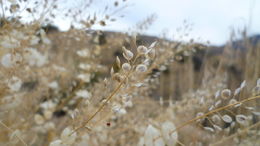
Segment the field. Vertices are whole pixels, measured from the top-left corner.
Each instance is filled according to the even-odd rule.
[[[0,20],[0,146],[117,146],[205,146],[209,145],[248,146],[255,146],[260,145],[260,35],[247,36],[247,30],[239,31],[235,30],[226,44],[219,46],[214,46],[207,42],[199,43],[193,40],[187,41],[176,41],[135,33],[144,29],[153,22],[153,17],[145,19],[143,23],[138,24],[136,29],[131,32],[117,32],[97,30],[91,28],[96,25],[104,26],[115,21],[113,16],[106,15],[100,18],[95,15],[91,15],[86,19],[79,19],[73,15],[81,15],[79,11],[68,10],[68,14],[64,12],[65,17],[72,17],[82,26],[78,28],[73,26],[67,31],[62,32],[55,26],[51,25],[50,19],[59,14],[59,5],[54,2],[42,1],[28,8],[25,1],[14,2],[0,0],[2,8]],[[35,19],[26,23],[18,15],[23,11],[33,15]],[[115,11],[125,7],[115,2],[111,4]],[[36,10],[41,10],[41,6],[48,9],[44,16]],[[84,8],[90,6],[92,2],[86,3]]]

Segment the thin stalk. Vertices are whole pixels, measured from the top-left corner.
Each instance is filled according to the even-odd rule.
[[[260,98],[260,94],[259,96],[255,96],[245,99],[241,101],[239,101],[235,103],[224,106],[213,110],[209,112],[204,114],[204,115],[196,117],[190,120],[179,126],[175,129],[173,130],[169,133],[170,135],[175,132],[184,127],[192,123],[193,123],[193,122],[206,117],[209,115],[214,114],[212,113],[216,113],[218,112],[229,108],[234,106],[238,104],[242,104],[242,103],[246,102]],[[154,139],[155,140],[156,140],[162,136],[159,136]]]
[[[82,128],[86,126],[89,122],[90,121],[101,111],[112,98],[119,90],[122,86],[128,77],[130,73],[130,71],[126,76],[122,82],[120,82],[120,83],[108,97],[103,103],[91,117],[87,120],[79,127],[74,130],[71,134],[75,133],[77,131]]]
[[[258,122],[254,124],[246,128],[245,128],[240,132],[238,132],[223,139],[215,143],[214,143],[211,145],[209,146],[215,146],[220,144],[227,140],[235,137],[243,133],[244,133],[253,128],[255,128],[259,126],[260,126],[260,122]]]
[[[0,120],[0,124],[7,129],[12,132],[14,131],[6,125],[1,121]],[[28,146],[22,138],[20,138],[16,133],[15,136],[16,137],[24,144],[22,145]]]

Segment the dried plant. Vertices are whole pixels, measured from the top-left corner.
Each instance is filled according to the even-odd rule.
[[[143,38],[139,36],[130,36],[123,34],[98,31],[93,32],[91,28],[96,25],[104,26],[120,17],[120,12],[128,6],[125,0],[112,2],[96,13],[88,12],[94,1],[80,1],[77,9],[70,7],[63,7],[59,1],[52,1],[0,0],[1,7],[0,34],[0,145],[43,145],[58,146],[115,145],[166,146],[183,145],[257,145],[259,141],[259,121],[260,111],[259,107],[260,89],[260,50],[259,43],[252,42],[243,31],[243,40],[238,42],[245,50],[237,48],[235,37],[233,34],[230,42],[224,47],[217,51],[214,47],[197,43],[193,40],[186,42],[177,42],[156,38]],[[57,17],[69,18],[74,21],[69,31],[62,32],[50,25]],[[138,24],[134,31],[140,32],[146,29],[154,20],[154,14]],[[184,22],[184,32],[178,31],[183,36],[187,36],[191,26]]]

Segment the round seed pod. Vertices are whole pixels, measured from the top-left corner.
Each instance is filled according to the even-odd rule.
[[[138,54],[145,54],[147,51],[148,50],[147,47],[143,46],[138,46],[137,51]]]
[[[131,70],[131,65],[128,63],[124,63],[122,66],[123,71],[128,72]]]
[[[223,91],[222,89],[221,96],[223,99],[227,99],[231,97],[231,90],[227,89],[224,89]]]
[[[142,73],[146,71],[147,71],[147,69],[146,65],[142,64],[140,64],[136,67],[136,71],[140,73]]]

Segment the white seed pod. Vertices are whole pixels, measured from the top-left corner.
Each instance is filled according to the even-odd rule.
[[[76,96],[80,98],[86,99],[90,99],[91,97],[91,93],[86,90],[79,90],[76,92]]]
[[[88,57],[90,54],[89,50],[87,49],[81,49],[83,50],[78,50],[76,53],[77,55],[84,58],[84,57]]]
[[[44,123],[44,119],[43,116],[42,116],[38,114],[37,113],[34,117],[35,123],[39,125],[42,125]]]
[[[59,138],[58,140],[52,141],[49,146],[64,146],[66,145],[62,144],[62,142]]]
[[[130,50],[127,50],[124,46],[123,48],[123,55],[125,59],[130,60],[132,59],[134,55],[133,54]]]
[[[215,94],[215,99],[217,99],[220,95],[220,90],[218,90]]]
[[[215,107],[218,107],[222,102],[223,101],[219,100],[217,102],[216,100]]]
[[[4,55],[1,60],[1,64],[5,67],[7,68],[12,67],[15,65],[18,65],[21,61],[22,63],[23,57],[18,53],[13,53],[15,54],[8,53]]]
[[[227,123],[231,123],[232,122],[232,118],[228,115],[224,115],[223,117],[222,115],[222,120]]]
[[[203,127],[206,131],[212,132],[216,131],[212,128],[210,127]]]
[[[89,83],[91,79],[91,74],[89,73],[81,73],[83,74],[79,74],[77,77],[77,78],[86,83]]]
[[[245,109],[253,111],[254,109],[255,111],[255,107],[251,107],[248,106],[244,107]]]
[[[260,77],[257,81],[257,86],[260,86]]]
[[[77,137],[77,133],[76,132],[72,132],[74,131],[69,127],[68,127],[66,128],[62,131],[62,132],[60,137],[62,142],[63,143],[68,145],[72,145],[75,141]]]
[[[153,42],[149,47],[150,48],[154,48],[157,43],[157,41]]]
[[[122,66],[123,71],[128,72],[131,70],[131,65],[128,63],[124,63]]]
[[[240,88],[243,89],[246,85],[246,81],[245,80],[241,83]]]
[[[234,96],[238,95],[241,91],[241,88],[240,87],[238,88],[234,91]]]
[[[114,72],[113,66],[112,68],[111,66],[110,75],[113,76]]]
[[[235,99],[231,99],[229,102],[229,104],[233,104],[237,103],[237,100]]]
[[[116,58],[116,63],[119,68],[121,67],[121,62],[118,56]]]
[[[214,124],[213,126],[216,131],[222,131],[222,128],[219,126]]]
[[[156,146],[163,145],[161,146],[165,145],[165,144],[162,138],[161,139],[161,134],[159,130],[151,125],[148,125],[147,129],[145,131],[144,138],[144,142],[146,146]],[[158,136],[159,138],[155,140],[155,138],[157,138]]]
[[[147,71],[147,66],[143,64],[139,64],[136,68],[136,70],[138,73],[142,73]]]
[[[172,132],[174,133],[170,132],[176,129],[175,124],[169,121],[165,121],[167,122],[162,123],[161,132],[162,132],[162,136],[165,141],[165,142],[168,146],[172,146],[176,145],[178,139],[178,135],[177,132]]]
[[[11,91],[19,91],[22,85],[22,80],[19,78],[15,76],[13,76],[8,82],[8,86]]]
[[[221,119],[218,115],[213,115],[211,118],[214,123],[220,123]]]
[[[208,110],[210,111],[214,109],[215,107],[212,105],[211,105]]]
[[[223,99],[227,99],[231,97],[231,90],[227,89],[224,89],[223,91],[222,89],[221,96]]]
[[[239,114],[241,115],[236,115],[236,120],[239,124],[244,125],[248,124],[247,123],[248,118],[246,116]]]
[[[48,130],[54,130],[55,128],[55,124],[52,122],[48,122],[44,124],[44,128]]]
[[[260,112],[252,112],[254,115],[259,116],[260,116]]]
[[[254,97],[255,96],[260,94],[260,85],[255,87],[254,87],[252,92],[253,92]]]
[[[140,46],[138,46],[137,51],[137,53],[141,55],[146,53],[148,49],[146,49],[148,48],[142,45]]]

